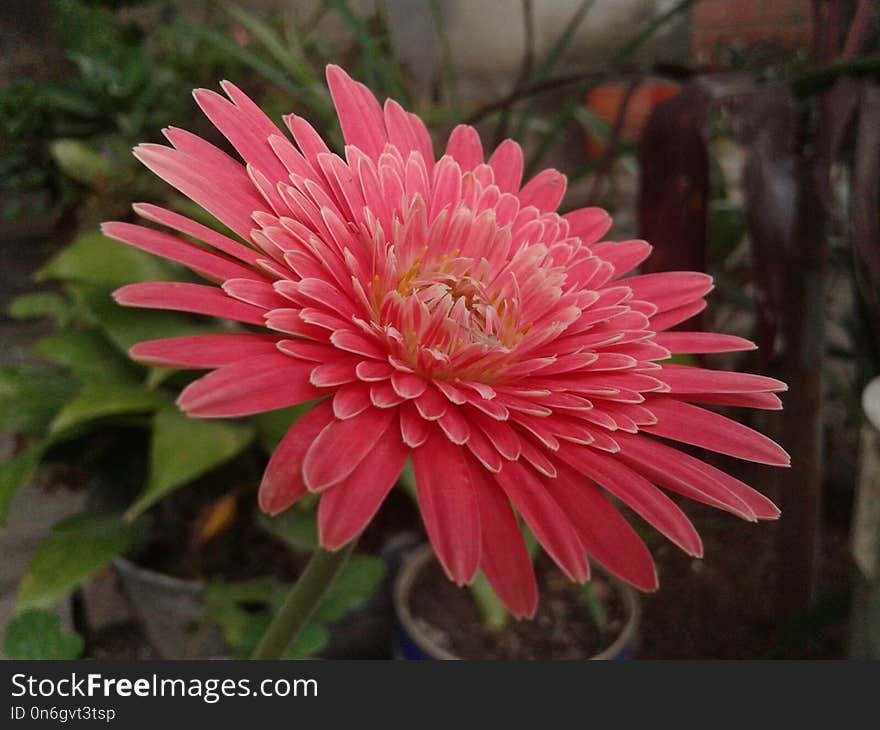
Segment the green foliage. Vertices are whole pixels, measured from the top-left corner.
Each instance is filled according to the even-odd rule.
[[[81,235],[52,258],[36,275],[37,281],[58,280],[88,284],[111,288],[138,281],[169,281],[179,277],[178,271],[163,260],[112,240],[99,233]]]
[[[0,427],[17,434],[30,435],[38,435],[45,431],[54,417],[63,406],[77,391],[77,383],[65,375],[43,369],[23,367],[19,369],[0,369]]]
[[[29,447],[16,455],[0,464],[0,526],[4,525],[12,502],[18,490],[22,487],[32,478],[38,467],[44,450],[44,445],[39,443]]]
[[[188,483],[237,456],[252,442],[255,432],[253,426],[222,422],[191,419],[172,407],[159,410],[153,418],[150,460],[150,474],[146,489],[126,513],[126,519],[133,519],[170,492]]]
[[[104,567],[115,557],[122,554],[134,545],[138,534],[136,526],[125,523],[118,515],[94,513],[77,515],[56,525],[48,537],[38,548],[18,589],[17,600],[18,609],[51,607]]]
[[[270,411],[256,415],[252,419],[257,429],[261,446],[267,452],[272,452],[287,432],[295,422],[312,408],[314,402],[306,403],[287,408]]]
[[[96,420],[114,416],[122,416],[152,412],[170,404],[167,394],[148,390],[137,384],[130,384],[96,381],[86,383],[80,392],[62,408],[51,423],[50,432],[54,434],[60,434]]]
[[[111,173],[111,166],[109,162],[86,144],[80,141],[71,139],[60,139],[53,142],[49,148],[53,159],[63,173],[75,181],[88,186],[93,186],[108,178]]]
[[[469,587],[470,592],[481,618],[483,625],[487,630],[497,632],[503,630],[509,620],[510,616],[506,608],[483,573],[479,572],[475,580]],[[538,543],[532,532],[522,523],[521,529],[530,560],[534,563],[538,548]]]
[[[305,552],[310,552],[316,549],[319,544],[316,514],[314,508],[316,503],[306,495],[291,508],[274,517],[261,516],[260,523],[265,530],[288,543],[295,549]]]
[[[226,641],[236,657],[248,657],[267,628],[270,618],[281,605],[287,594],[288,586],[275,578],[262,578],[254,580],[230,583],[218,581],[209,584],[206,594],[206,616],[222,629]],[[385,568],[383,561],[367,556],[354,555],[346,565],[297,639],[285,653],[284,659],[302,659],[318,655],[326,646],[329,639],[329,627],[366,602],[379,586],[384,576]]]
[[[21,320],[39,319],[44,318],[52,319],[57,325],[62,326],[69,321],[71,314],[68,302],[59,294],[55,292],[37,292],[35,293],[21,295],[12,300],[8,310],[9,316],[14,319]]]
[[[124,358],[99,330],[92,328],[83,329],[66,329],[39,341],[34,348],[35,353],[51,363],[67,370],[79,380],[102,380],[110,382],[134,382],[138,376],[138,370],[132,362]]]
[[[230,325],[173,311],[147,310],[122,307],[115,303],[109,290],[103,287],[78,285],[70,287],[71,293],[85,320],[91,324],[100,328],[111,343],[125,355],[134,344],[147,340],[230,331]]]
[[[72,660],[80,657],[84,647],[84,640],[79,634],[62,632],[59,617],[53,612],[40,609],[29,609],[14,617],[7,625],[4,637],[4,653],[7,659],[16,660]]]

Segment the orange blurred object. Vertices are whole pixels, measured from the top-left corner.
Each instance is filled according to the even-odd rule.
[[[654,107],[678,94],[680,90],[680,85],[669,81],[646,79],[640,83],[633,92],[626,107],[621,127],[620,139],[629,142],[637,142],[647,120]],[[630,84],[623,82],[614,82],[600,85],[591,90],[586,97],[586,107],[598,117],[606,121],[613,127],[627,95]],[[604,142],[587,132],[585,142],[588,159],[597,160],[604,154],[606,146]]]
[[[238,514],[237,493],[233,492],[226,495],[211,503],[202,509],[196,521],[193,543],[195,547],[200,547],[228,529],[233,525]]]

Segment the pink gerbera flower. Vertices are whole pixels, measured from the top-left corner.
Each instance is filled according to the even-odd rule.
[[[640,590],[658,587],[651,553],[608,497],[621,501],[690,555],[701,556],[701,541],[690,521],[660,487],[752,520],[777,518],[779,512],[768,499],[732,477],[668,444],[676,441],[763,464],[788,465],[789,457],[773,440],[701,406],[706,404],[778,409],[784,384],[771,378],[666,364],[672,353],[711,353],[753,349],[746,340],[720,334],[667,331],[703,309],[713,281],[705,274],[675,272],[622,278],[650,254],[645,241],[599,242],[611,224],[606,212],[593,207],[557,214],[567,183],[561,172],[544,170],[522,187],[523,157],[519,145],[507,139],[486,159],[476,130],[457,126],[437,161],[424,123],[391,100],[380,106],[369,90],[332,65],[326,73],[346,143],[344,158],[332,153],[309,123],[295,115],[284,118],[295,145],[234,84],[222,83],[229,100],[208,90],[195,91],[196,102],[244,159],[244,165],[200,138],[177,128],[164,130],[172,147],[143,144],[134,153],[146,166],[220,220],[246,243],[217,233],[177,213],[145,203],[134,206],[141,217],[204,243],[210,250],[168,232],[124,223],[105,223],[106,235],[186,266],[213,283],[138,283],[115,292],[121,305],[178,310],[225,318],[265,329],[266,333],[209,335],[144,342],[133,348],[132,358],[149,365],[213,370],[184,389],[178,405],[193,417],[237,417],[323,399],[291,428],[268,463],[258,497],[263,510],[275,515],[309,492],[320,493],[319,524],[321,545],[335,551],[362,533],[411,457],[426,531],[450,579],[466,585],[480,569],[515,616],[533,616],[538,593],[515,510],[562,570],[576,582],[589,578],[588,555]]]

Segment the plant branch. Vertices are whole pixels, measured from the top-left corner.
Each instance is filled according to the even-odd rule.
[[[792,82],[793,93],[798,97],[806,97],[823,91],[832,85],[841,76],[862,76],[880,74],[880,54],[872,54],[864,56],[845,60],[818,67],[795,77]]]
[[[317,547],[303,573],[294,584],[284,602],[272,620],[265,634],[251,656],[252,659],[278,659],[282,657],[286,649],[297,637],[308,622],[353,552],[356,540],[335,553]]]

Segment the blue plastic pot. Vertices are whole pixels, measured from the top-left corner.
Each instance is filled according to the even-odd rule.
[[[393,598],[396,622],[394,654],[396,658],[408,660],[455,660],[460,658],[438,645],[421,629],[411,613],[409,599],[412,588],[421,572],[435,557],[430,545],[424,544],[408,554],[403,561],[394,584]],[[622,629],[611,644],[589,659],[596,660],[620,660],[631,659],[636,648],[641,614],[639,597],[636,591],[613,576],[605,575],[614,591],[618,592],[626,609],[627,617]]]

